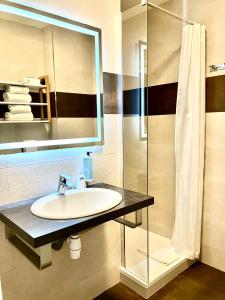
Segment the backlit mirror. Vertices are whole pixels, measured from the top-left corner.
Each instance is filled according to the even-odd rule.
[[[1,67],[0,72],[0,149],[4,150],[34,147],[59,147],[98,144],[102,143],[102,113],[101,109],[102,85],[101,52],[101,30],[90,26],[47,13],[6,1],[0,1],[0,35],[1,39],[0,52]]]

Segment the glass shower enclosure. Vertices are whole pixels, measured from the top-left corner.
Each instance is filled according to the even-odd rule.
[[[171,241],[175,217],[175,115],[182,33],[183,24],[178,20],[146,5],[141,5],[139,1],[122,12],[122,17],[123,99],[124,180],[124,188],[153,196],[156,204],[148,208],[142,210],[142,221],[140,225],[134,228],[122,225],[122,256],[121,281],[131,287],[144,297],[148,297],[189,266],[190,262],[186,258],[176,254],[171,246]],[[183,10],[182,1],[170,0],[161,5],[162,8],[181,15]],[[134,221],[136,217],[134,213],[123,217],[129,221]]]
[[[122,33],[123,69],[123,129],[124,151],[124,188],[146,194],[148,194],[148,121],[147,113],[148,75],[148,68],[147,23],[148,15],[147,6],[133,6],[123,13]],[[122,247],[122,271],[129,272],[134,278],[144,283],[149,283],[149,258],[148,254],[149,226],[148,212],[149,208],[142,209],[142,224],[133,229],[127,226],[122,227],[123,244]],[[136,215],[133,213],[123,217],[128,221],[135,222]]]

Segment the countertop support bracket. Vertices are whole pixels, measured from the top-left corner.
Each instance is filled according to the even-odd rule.
[[[134,229],[135,228],[141,225],[142,225],[142,211],[141,209],[133,212],[134,214],[134,221],[132,221],[127,218],[126,219],[126,215],[115,219],[115,221],[120,223],[124,225]]]
[[[27,258],[40,270],[41,270],[48,267],[52,264],[52,254],[51,243],[42,246],[37,248],[34,248],[26,243],[23,239],[14,233],[12,229],[5,225],[5,235],[7,240],[12,244]]]

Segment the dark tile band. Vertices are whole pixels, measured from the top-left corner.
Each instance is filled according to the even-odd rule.
[[[63,92],[56,92],[57,101],[55,101],[55,92],[50,92],[51,109],[51,113],[52,117],[57,117],[55,116],[66,118],[96,118],[97,114],[96,105],[96,95],[92,94],[67,93]],[[121,76],[117,74],[103,72],[103,87],[104,95],[105,96],[101,95],[102,107],[102,112],[105,114],[119,114],[119,100],[121,88],[120,89],[121,81]],[[32,106],[32,111],[35,118],[40,118],[41,114],[40,106]],[[7,105],[0,105],[0,118],[4,118],[4,114],[8,111]],[[38,93],[30,93],[32,97],[32,102],[40,102],[39,95]],[[4,91],[0,91],[0,99],[3,99],[2,95]],[[44,107],[45,116],[47,114],[46,106]]]
[[[176,112],[177,91],[178,87],[178,82],[153,86],[152,86],[145,89],[145,93],[147,96],[148,102],[145,98],[145,115],[154,115],[162,115],[175,114]],[[206,78],[206,112],[225,112],[225,75],[220,76],[210,77]],[[134,115],[140,115],[141,109],[141,99],[140,97],[141,89],[134,89],[132,90],[127,90],[123,92],[123,112],[125,116]]]
[[[52,117],[56,117],[56,105],[57,107],[58,117],[89,118],[96,117],[96,95],[57,92],[57,102],[55,105],[55,96],[53,91],[51,94],[51,109]],[[160,115],[175,114],[176,110],[177,86],[178,86],[177,82],[172,83],[152,86],[145,89],[145,93],[146,97],[145,102],[145,115]],[[103,75],[103,87],[104,91],[103,104],[103,110],[104,114],[116,114],[120,113],[120,98],[121,78],[119,74],[105,73]],[[225,87],[225,75],[210,77],[206,78],[206,112],[225,112],[225,103],[224,99]],[[125,116],[130,115],[139,115],[141,110],[140,95],[141,89],[131,89],[123,92],[123,112]],[[35,118],[40,117],[40,108],[32,105],[32,110]],[[4,118],[4,113],[8,110],[6,106],[0,106],[0,118]],[[31,93],[34,102],[39,102],[39,95],[35,93]],[[0,91],[0,98],[1,100],[3,91]]]
[[[220,75],[222,76],[209,77],[207,78],[206,83],[206,112],[225,112],[225,75]]]

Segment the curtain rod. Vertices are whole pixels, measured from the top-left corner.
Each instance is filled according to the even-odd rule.
[[[196,24],[192,21],[182,17],[167,10],[160,7],[145,0],[142,0],[141,4],[142,6],[147,5],[151,7],[159,10],[166,14],[167,14],[173,17],[186,23],[190,25],[194,25]]]

